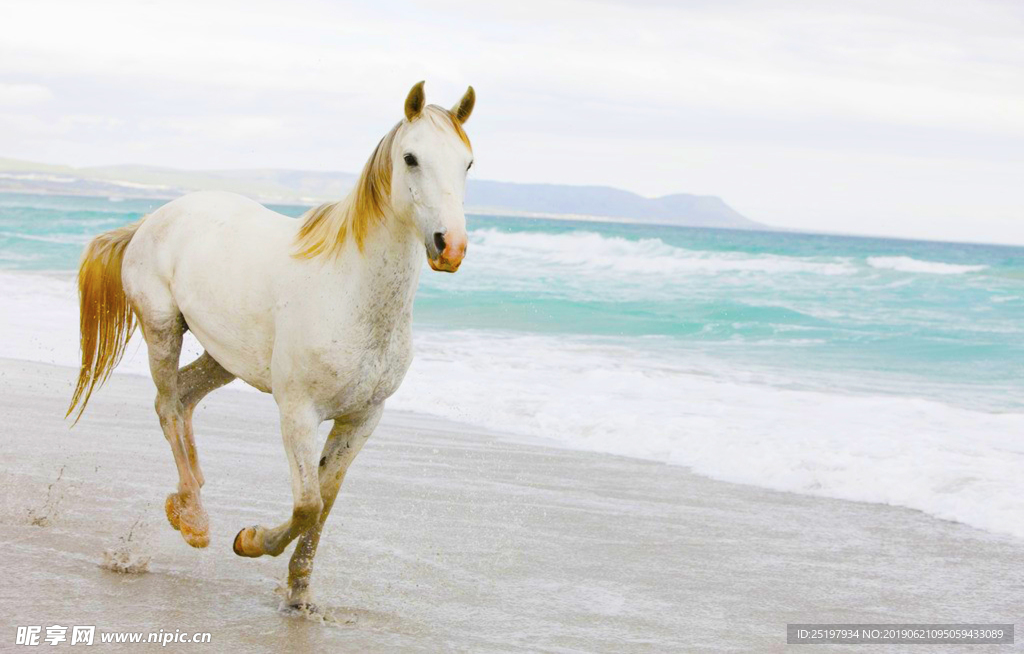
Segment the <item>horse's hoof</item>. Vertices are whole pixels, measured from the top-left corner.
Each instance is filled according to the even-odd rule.
[[[263,552],[260,542],[258,525],[241,529],[236,536],[233,543],[233,550],[236,555],[253,558],[261,556]]]
[[[183,524],[180,530],[185,542],[189,545],[195,548],[206,548],[209,544],[210,541],[208,528],[202,531],[194,531],[186,525]]]
[[[180,530],[180,496],[176,493],[172,493],[167,496],[165,503],[165,511],[170,525],[176,530]]]
[[[196,548],[206,548],[210,542],[208,518],[201,505],[191,506],[185,503],[179,493],[172,493],[166,498],[165,509],[169,522],[174,529],[179,531],[187,544]]]

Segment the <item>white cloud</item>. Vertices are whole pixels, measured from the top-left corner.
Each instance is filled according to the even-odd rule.
[[[343,3],[301,0],[284,5],[267,0],[118,2],[8,0],[0,30],[0,98],[5,124],[29,127],[0,131],[0,154],[87,164],[130,161],[180,166],[308,167],[356,170],[384,131],[400,116],[400,102],[411,83],[426,78],[429,100],[450,105],[471,82],[480,97],[470,128],[480,177],[527,181],[607,183],[651,194],[679,191],[719,194],[754,218],[785,225],[845,230],[893,228],[893,220],[870,222],[863,215],[901,215],[900,225],[924,236],[957,232],[966,215],[1002,231],[1024,204],[1019,184],[992,183],[1014,177],[1024,137],[1024,6],[1011,2],[941,3],[922,0],[800,3],[745,0],[676,3],[562,0]],[[84,122],[86,115],[117,122],[115,126]],[[987,217],[974,215],[982,196]]]
[[[213,116],[173,117],[164,117],[140,121],[140,127],[145,132],[169,133],[177,137],[218,141],[263,139],[278,137],[284,126],[282,119],[270,116],[252,115],[215,115]]]
[[[52,92],[46,87],[38,84],[22,84],[16,83],[12,84],[0,82],[0,106],[18,106],[33,105],[49,101],[53,96]]]

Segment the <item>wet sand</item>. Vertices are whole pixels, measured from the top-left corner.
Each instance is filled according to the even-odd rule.
[[[210,395],[196,412],[196,435],[206,479],[204,498],[212,524],[210,548],[194,551],[166,524],[162,501],[177,483],[172,458],[152,410],[153,384],[145,378],[117,374],[95,395],[83,420],[71,431],[62,419],[75,375],[70,368],[0,359],[0,540],[3,544],[0,649],[13,648],[17,625],[96,625],[99,631],[211,631],[211,645],[123,645],[125,651],[341,651],[783,652],[787,622],[1011,622],[1024,623],[1024,542],[897,508],[802,496],[707,480],[681,468],[518,441],[429,417],[390,411],[351,469],[321,542],[313,582],[317,599],[330,615],[327,623],[281,612],[275,591],[285,574],[288,558],[241,559],[231,552],[232,538],[243,525],[280,523],[291,511],[290,489],[274,404],[267,395],[225,389]],[[119,548],[137,561],[150,558],[145,574],[120,574],[101,567],[105,551]],[[933,646],[866,647],[857,651],[943,651]],[[799,652],[850,651],[849,646],[801,646]],[[1021,647],[1017,646],[971,646],[970,652],[1006,651]]]

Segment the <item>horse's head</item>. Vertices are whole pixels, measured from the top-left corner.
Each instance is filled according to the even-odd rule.
[[[392,162],[391,203],[396,215],[409,218],[423,240],[429,264],[434,271],[456,272],[466,252],[467,238],[464,207],[466,177],[473,160],[472,148],[462,126],[469,118],[475,102],[475,92],[471,86],[457,105],[450,111],[439,106],[425,104],[424,81],[413,86],[405,102],[405,120],[392,145]]]

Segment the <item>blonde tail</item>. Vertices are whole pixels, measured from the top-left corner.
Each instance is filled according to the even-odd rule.
[[[100,235],[92,240],[85,251],[79,270],[78,280],[80,304],[80,337],[82,362],[77,384],[66,418],[76,411],[75,424],[80,418],[93,391],[107,379],[122,357],[135,327],[135,317],[124,291],[122,279],[122,263],[125,250],[141,224],[143,220]]]

